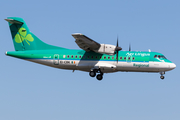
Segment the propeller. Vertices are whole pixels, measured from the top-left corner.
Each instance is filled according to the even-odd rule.
[[[117,38],[117,44],[115,49],[117,62],[118,64],[118,51],[123,50],[121,49],[123,48],[119,47],[118,42],[118,36]]]
[[[131,44],[129,42],[129,51],[131,51]]]

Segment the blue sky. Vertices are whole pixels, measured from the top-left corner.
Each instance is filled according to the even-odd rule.
[[[126,120],[180,120],[180,82],[178,77],[179,73],[179,67],[180,23],[180,1],[176,0],[153,0],[149,1],[139,0],[110,0],[112,1],[95,0],[87,1],[81,0],[71,1],[73,0],[61,1],[57,0],[45,1],[32,0],[30,1],[18,0],[14,1],[6,0],[0,4],[0,17],[1,33],[0,56],[1,60],[0,65],[0,120],[54,120],[111,120],[109,119],[117,120],[121,119]],[[79,49],[71,35],[73,33],[82,33],[100,43],[116,44],[117,34],[119,37],[119,42],[123,50],[127,50],[130,42],[132,46],[132,50],[146,51],[149,49],[156,52],[160,52],[177,65],[176,69],[165,74],[165,80],[161,80],[159,73],[132,73],[120,72],[109,74],[105,74],[103,81],[98,81],[94,78],[89,77],[89,73],[77,71],[75,72],[53,68],[10,57],[3,54],[7,51],[14,51],[14,47],[12,41],[8,25],[4,19],[8,17],[22,17],[26,22],[30,30],[37,36],[46,43],[72,49]]]

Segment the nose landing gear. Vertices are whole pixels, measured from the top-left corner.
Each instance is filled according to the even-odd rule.
[[[163,80],[165,77],[162,75],[159,77]]]
[[[166,73],[164,72],[160,72],[161,76],[160,77],[162,80],[166,77],[162,76]]]
[[[103,79],[103,74],[100,69],[93,69],[93,70],[89,72],[89,74],[91,77],[95,77],[95,75],[97,79],[98,81],[99,79],[99,81]],[[99,73],[101,73],[97,75],[97,77],[96,74],[97,73]]]

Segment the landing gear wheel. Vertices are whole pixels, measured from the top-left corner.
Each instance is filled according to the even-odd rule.
[[[89,74],[91,77],[95,77],[96,76],[96,72],[94,71],[90,71]]]
[[[163,76],[160,76],[160,77],[162,80],[166,77]]]
[[[103,79],[103,78],[102,74],[98,74],[96,77],[99,81]]]

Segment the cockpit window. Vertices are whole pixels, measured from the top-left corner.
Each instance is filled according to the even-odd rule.
[[[162,55],[161,57],[164,59],[168,59],[166,57]]]
[[[164,55],[155,55],[154,58],[160,58],[167,59]]]

